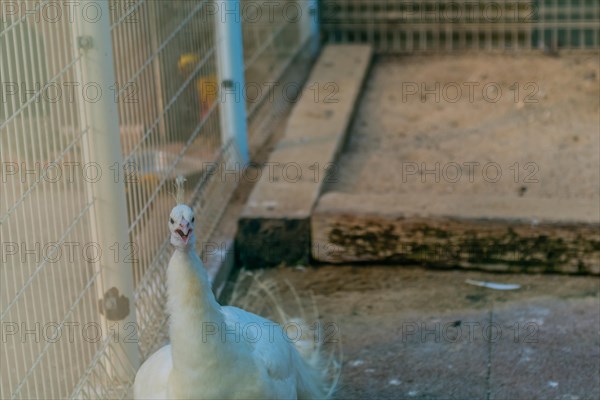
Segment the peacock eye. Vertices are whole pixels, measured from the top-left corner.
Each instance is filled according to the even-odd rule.
[[[170,219],[170,223],[173,224],[174,224],[175,221],[171,218]]]

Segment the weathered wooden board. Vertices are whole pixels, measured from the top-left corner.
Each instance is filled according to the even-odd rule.
[[[325,194],[319,201],[311,219],[312,242],[311,246],[313,259],[330,263],[357,262],[396,262],[448,267],[479,268],[498,271],[529,271],[600,274],[600,208],[592,201],[515,198],[504,198],[496,196],[446,196],[443,200],[411,195],[357,195],[333,192]]]

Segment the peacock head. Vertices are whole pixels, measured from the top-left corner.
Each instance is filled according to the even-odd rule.
[[[193,246],[196,240],[194,232],[195,226],[195,218],[192,209],[188,206],[184,204],[179,204],[173,208],[170,214],[169,221],[169,229],[171,233],[171,238],[170,240],[172,245],[179,249],[185,249],[189,246]]]

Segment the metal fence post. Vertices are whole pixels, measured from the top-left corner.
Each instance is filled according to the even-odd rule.
[[[223,146],[232,140],[240,160],[244,165],[248,163],[249,157],[247,129],[247,121],[245,95],[245,85],[243,52],[241,10],[239,0],[216,0],[217,11],[215,16],[216,36],[216,44],[219,80],[220,84],[219,91],[220,112]]]
[[[307,40],[310,40],[309,49],[310,55],[314,57],[318,54],[320,46],[319,23],[319,4],[318,0],[299,0],[302,11],[302,17],[300,21],[301,25],[300,34],[302,43],[306,43]]]
[[[125,354],[134,369],[139,366],[139,355],[137,340],[129,340],[136,326],[132,264],[127,262],[125,256],[131,255],[129,240],[122,151],[121,147],[117,101],[111,88],[116,83],[108,1],[83,0],[80,4],[82,12],[76,13],[76,25],[73,30],[74,42],[81,57],[78,79],[83,95],[78,100],[82,126],[88,129],[81,147],[85,164],[93,165],[101,174],[95,179],[87,181],[88,196],[93,198],[91,221],[92,236],[102,252],[97,265],[99,269],[98,306],[102,313],[104,340],[117,334],[118,342],[124,353],[118,355],[119,360],[111,359],[111,372],[116,378],[127,372],[119,367]]]

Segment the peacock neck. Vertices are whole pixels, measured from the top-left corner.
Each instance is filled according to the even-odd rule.
[[[168,299],[168,306],[171,317],[170,324],[170,335],[173,357],[174,369],[182,371],[191,370],[198,370],[200,361],[214,356],[214,352],[217,347],[211,341],[218,340],[219,335],[208,334],[215,330],[219,331],[224,322],[224,317],[212,291],[208,275],[196,251],[192,248],[188,250],[176,249],[170,261],[167,273]]]

